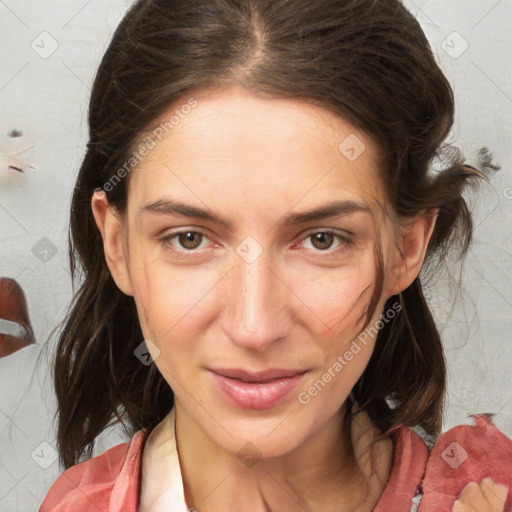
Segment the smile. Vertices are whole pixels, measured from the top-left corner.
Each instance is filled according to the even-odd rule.
[[[251,373],[241,370],[210,370],[217,388],[231,404],[244,409],[266,409],[277,405],[297,387],[307,371],[301,370],[272,370],[256,373]]]

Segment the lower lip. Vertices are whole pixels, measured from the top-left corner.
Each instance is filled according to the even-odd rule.
[[[215,382],[219,389],[233,405],[241,408],[258,410],[265,409],[275,406],[280,402],[296,388],[304,376],[306,372],[293,376],[276,379],[266,382],[247,382],[223,376],[213,372],[212,373]]]

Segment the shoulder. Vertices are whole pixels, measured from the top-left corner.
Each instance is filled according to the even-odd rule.
[[[421,437],[412,429],[401,424],[393,432],[393,441],[394,447],[392,468],[386,486],[374,512],[388,512],[392,510],[400,510],[408,512],[413,504],[413,499],[417,493],[423,477],[429,454],[427,446]]]
[[[427,512],[451,512],[454,503],[466,485],[471,482],[479,482],[486,477],[491,477],[495,482],[510,486],[506,506],[512,507],[512,440],[494,425],[491,414],[475,414],[471,425],[458,425],[440,435],[430,451],[422,437],[411,428],[401,425],[394,432],[394,444],[393,465],[386,487],[374,512],[388,512],[392,510]]]
[[[441,512],[445,510],[450,511],[453,504],[466,485],[471,482],[479,482],[486,477],[491,477],[495,482],[509,486],[509,493],[506,506],[512,506],[512,440],[495,426],[490,414],[473,414],[474,423],[470,425],[457,425],[439,436],[429,456],[422,485],[422,489],[424,496],[418,512],[434,510]]]
[[[85,512],[92,510],[96,512],[108,512],[118,484],[122,487],[117,494],[125,494],[126,489],[131,481],[139,478],[141,452],[146,435],[143,430],[139,430],[132,438],[129,443],[122,443],[111,448],[102,454],[68,468],[57,479],[47,493],[43,502],[39,508],[39,512],[74,512],[78,510]]]

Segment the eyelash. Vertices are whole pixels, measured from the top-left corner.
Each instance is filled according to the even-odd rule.
[[[320,230],[318,229],[313,231],[309,231],[299,242],[305,241],[313,235],[321,233],[322,234],[331,235],[335,237],[340,243],[339,247],[333,250],[326,249],[325,251],[310,249],[306,249],[309,251],[329,255],[325,257],[336,256],[348,249],[347,246],[352,245],[353,241],[347,237],[331,229]],[[182,234],[191,233],[196,233],[201,235],[206,238],[211,239],[206,232],[200,229],[185,229],[178,231],[172,232],[161,239],[162,246],[166,247],[170,246],[169,242]],[[189,255],[200,252],[200,249],[177,249],[171,246],[170,250],[176,253],[182,254],[186,257]]]

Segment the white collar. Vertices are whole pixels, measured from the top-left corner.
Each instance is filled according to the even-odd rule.
[[[144,446],[142,458],[142,471],[140,499],[138,512],[188,512],[189,510],[185,500],[182,477],[177,449],[175,431],[175,407],[174,405],[163,421],[158,424],[148,437]],[[157,447],[165,443],[165,451]]]

